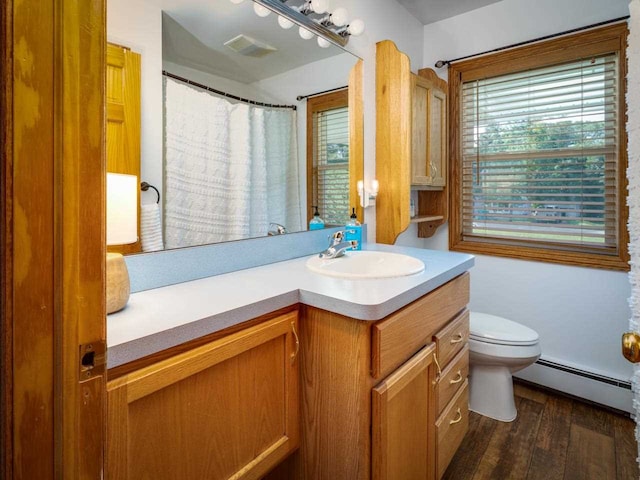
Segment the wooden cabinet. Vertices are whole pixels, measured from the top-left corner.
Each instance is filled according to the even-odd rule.
[[[435,189],[442,190],[446,184],[447,172],[447,146],[448,142],[447,127],[447,85],[445,81],[439,78],[432,69],[421,69],[418,75],[412,74],[412,174],[411,183],[414,187]]]
[[[120,480],[144,478],[163,479],[189,478],[228,479],[259,479],[299,446],[298,312],[291,312],[129,373],[108,383],[107,456],[107,478]]]

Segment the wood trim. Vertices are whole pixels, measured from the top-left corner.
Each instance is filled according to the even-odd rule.
[[[0,267],[0,470],[0,478],[13,479],[13,363],[12,359],[13,351],[13,314],[13,251],[12,247],[13,223],[12,199],[13,195],[13,145],[11,140],[13,136],[13,49],[12,34],[13,0],[6,0],[0,7],[0,85],[0,156],[0,228],[0,253],[2,260]]]
[[[394,244],[399,234],[408,228],[410,221],[409,205],[410,201],[412,134],[412,97],[410,63],[409,58],[403,53],[399,51],[393,42],[387,40],[377,43],[376,54],[376,177],[382,185],[376,201],[376,239],[377,243]]]
[[[629,270],[629,257],[628,248],[629,236],[627,228],[628,210],[626,203],[627,135],[624,126],[626,122],[626,37],[628,32],[626,23],[621,23],[555,39],[451,64],[449,71],[449,101],[450,195],[449,249],[456,251],[569,265],[625,271]],[[613,52],[619,52],[620,64],[619,145],[618,160],[618,203],[619,207],[618,222],[618,255],[607,255],[585,252],[568,251],[559,246],[550,245],[538,247],[498,244],[480,240],[462,240],[462,178],[459,123],[460,119],[461,86],[463,81],[560,63],[591,55]]]
[[[363,100],[363,62],[360,58],[350,72],[349,79],[349,144],[350,148],[349,159],[349,195],[351,207],[355,207],[358,220],[362,223],[365,223],[364,212],[364,208],[362,208],[357,190],[357,181],[364,178],[364,123]]]
[[[311,207],[314,202],[313,197],[313,155],[314,151],[313,130],[313,116],[315,113],[331,109],[349,106],[349,94],[348,89],[338,91],[311,97],[307,99],[306,109],[307,157],[307,225],[313,217],[314,209]],[[324,217],[321,211],[321,218]]]

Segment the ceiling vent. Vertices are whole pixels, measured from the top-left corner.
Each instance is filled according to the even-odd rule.
[[[242,34],[241,34],[224,43],[224,45],[239,54],[252,57],[260,58],[277,51],[277,49],[269,45]]]

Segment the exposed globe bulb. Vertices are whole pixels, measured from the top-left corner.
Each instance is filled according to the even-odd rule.
[[[302,27],[299,27],[299,33],[300,37],[306,40],[307,40],[311,39],[314,35],[313,33],[306,29]]]
[[[348,33],[353,36],[357,36],[361,35],[364,31],[365,30],[365,26],[364,22],[360,19],[353,19],[355,20],[351,21],[348,27]]]
[[[331,21],[336,27],[341,27],[347,24],[348,20],[348,12],[345,8],[341,7],[331,13]]]
[[[331,43],[325,39],[321,37],[318,36],[317,39],[318,46],[322,48],[329,48],[331,45]]]
[[[254,11],[257,15],[261,17],[265,17],[269,15],[271,13],[270,10],[260,4],[254,3],[253,7]]]
[[[230,0],[231,2],[231,3],[235,4],[239,4],[243,2],[245,0]]]
[[[311,7],[315,13],[320,14],[322,14],[326,12],[328,8],[328,0],[312,0],[311,3]]]
[[[292,26],[293,28],[294,23],[282,16],[279,16],[278,18],[278,22],[281,28],[286,29],[290,29]]]

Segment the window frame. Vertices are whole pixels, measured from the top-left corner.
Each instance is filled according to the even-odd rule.
[[[308,98],[306,108],[306,126],[307,134],[306,138],[307,162],[307,225],[313,217],[313,209],[314,201],[313,197],[314,187],[313,162],[314,146],[313,115],[320,112],[344,107],[348,107],[348,119],[351,124],[351,107],[349,104],[349,94],[348,87],[334,92],[318,95]],[[350,152],[349,164],[350,166],[352,161],[351,156],[351,128],[349,125],[348,130],[349,134]],[[351,176],[351,167],[349,166],[349,173]],[[327,224],[327,227],[334,226]],[[350,178],[349,185],[352,183]],[[324,217],[321,211],[321,217]]]
[[[628,30],[626,22],[612,25],[533,44],[450,64],[449,77],[450,182],[449,249],[454,251],[595,268],[629,271],[629,255],[628,250],[629,235],[627,229],[628,209],[626,204],[627,182],[626,85],[626,46]],[[529,69],[545,67],[572,61],[592,55],[599,55],[616,52],[619,58],[619,70],[618,89],[619,94],[618,117],[619,128],[617,193],[618,207],[617,219],[618,237],[617,255],[574,251],[546,242],[534,247],[492,242],[479,239],[467,240],[463,239],[462,192],[462,129],[461,106],[463,82],[512,73]]]

